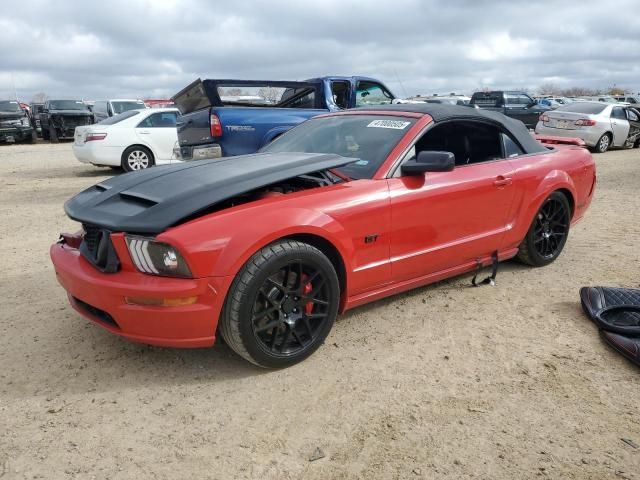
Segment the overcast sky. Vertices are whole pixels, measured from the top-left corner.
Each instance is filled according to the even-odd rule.
[[[169,97],[196,78],[303,79],[327,74],[368,75],[382,79],[398,96],[453,92],[471,92],[481,87],[534,89],[542,83],[553,83],[562,87],[581,86],[606,88],[616,85],[640,92],[640,4],[638,0],[581,1],[455,0],[440,1],[396,0],[391,2],[334,0],[215,1],[197,0],[105,0],[100,2],[65,0],[11,0],[0,13],[0,98],[13,96],[14,86],[20,99],[29,100],[39,91],[55,97],[93,99],[123,97]]]

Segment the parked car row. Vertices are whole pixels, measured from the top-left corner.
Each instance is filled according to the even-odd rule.
[[[172,105],[173,101],[160,99],[148,100],[149,104],[142,100],[136,99],[117,99],[89,102],[77,99],[52,99],[44,102],[33,102],[29,105],[10,100],[0,100],[0,142],[35,142],[38,136],[53,143],[57,142],[62,139],[74,139],[74,127],[94,124],[126,111]]]

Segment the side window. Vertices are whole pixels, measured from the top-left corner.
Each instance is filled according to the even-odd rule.
[[[390,104],[393,97],[386,89],[379,84],[367,81],[359,81],[357,85],[356,94],[356,106]]]
[[[502,134],[497,127],[485,123],[470,121],[449,122],[435,126],[424,134],[415,144],[415,155],[421,151],[448,151],[455,155],[456,166],[462,166],[496,160],[504,158],[503,153]],[[510,153],[516,153],[515,149]]]
[[[626,116],[623,108],[621,107],[613,107],[611,115],[611,118],[620,119],[626,119]]]
[[[349,100],[350,82],[346,81],[331,81],[331,89],[334,103],[341,109],[346,109],[349,105]]]
[[[177,114],[176,112],[159,112],[153,114],[149,116],[141,122],[138,126],[138,128],[168,128],[176,126]]]
[[[508,134],[502,133],[502,137],[503,141],[505,157],[510,158],[518,156],[524,154],[524,151],[520,147]]]
[[[505,104],[515,106],[528,105],[532,103],[532,99],[528,95],[522,94],[509,94],[505,93]]]

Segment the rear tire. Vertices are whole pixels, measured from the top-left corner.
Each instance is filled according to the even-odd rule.
[[[544,201],[534,218],[528,232],[519,247],[518,259],[524,263],[536,267],[540,267],[548,265],[557,259],[565,246],[569,232],[571,216],[571,209],[568,199],[563,193],[555,191]]]
[[[265,247],[252,256],[237,274],[229,290],[218,326],[220,334],[229,347],[242,357],[258,366],[266,368],[281,368],[290,366],[307,358],[323,343],[331,329],[337,315],[340,299],[340,286],[334,266],[324,254],[313,246],[293,240],[282,240]]]
[[[50,127],[49,130],[49,134],[48,136],[51,143],[59,143],[59,141],[56,129],[52,127]]]
[[[121,166],[125,172],[129,172],[143,170],[152,167],[154,164],[154,157],[150,150],[142,146],[131,146],[124,151],[121,158]]]
[[[600,138],[596,144],[593,150],[596,153],[605,153],[611,147],[612,137],[610,133],[604,133]]]

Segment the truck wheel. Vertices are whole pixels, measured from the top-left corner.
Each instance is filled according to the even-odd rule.
[[[27,143],[31,144],[35,144],[37,141],[37,134],[35,130],[33,130],[31,134],[27,139]]]
[[[529,230],[519,247],[518,259],[527,264],[536,267],[546,266],[556,260],[562,251],[567,240],[570,226],[571,209],[567,198],[563,193],[555,191],[545,200],[534,218]]]
[[[154,165],[154,157],[150,150],[142,146],[131,146],[124,151],[121,158],[121,165],[125,172],[136,171],[146,169]]]
[[[59,141],[56,129],[54,127],[50,127],[48,136],[51,143],[59,143]]]
[[[611,145],[612,137],[610,133],[606,133],[601,136],[596,145],[594,148],[594,152],[597,153],[604,153],[609,149]]]
[[[330,331],[337,315],[340,298],[339,282],[333,265],[323,253],[311,245],[292,240],[285,240],[268,245],[252,256],[237,274],[227,295],[219,324],[219,332],[226,343],[238,354],[256,365],[266,368],[281,368],[290,366],[307,358],[322,344]]]
[[[41,128],[41,133],[43,140],[49,140],[49,130],[45,128]]]

